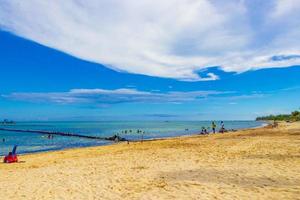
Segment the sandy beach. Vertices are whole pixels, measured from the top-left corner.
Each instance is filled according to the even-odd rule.
[[[33,200],[54,199],[300,199],[300,123],[283,123],[277,128],[262,128],[238,131],[239,132],[201,136],[192,136],[153,141],[131,143],[129,144],[124,143],[108,146],[75,149],[53,152],[42,153],[20,156],[20,162],[13,164],[0,164],[0,189],[1,199],[29,199]]]

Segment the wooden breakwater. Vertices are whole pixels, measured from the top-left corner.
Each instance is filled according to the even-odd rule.
[[[111,137],[106,137],[92,136],[84,135],[73,133],[57,132],[53,131],[35,130],[28,130],[16,129],[0,128],[0,130],[4,131],[17,132],[30,133],[34,133],[48,135],[57,135],[61,136],[74,137],[90,139],[101,140],[116,141],[129,141],[124,138],[119,137],[121,136],[114,135]]]

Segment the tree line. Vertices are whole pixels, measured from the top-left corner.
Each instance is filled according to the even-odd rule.
[[[300,111],[296,110],[296,111],[291,112],[291,114],[285,114],[273,115],[258,117],[256,118],[257,122],[259,120],[268,120],[285,121],[300,121]]]

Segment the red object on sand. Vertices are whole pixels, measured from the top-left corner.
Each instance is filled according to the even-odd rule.
[[[4,163],[11,163],[18,162],[18,158],[16,154],[14,155],[8,155],[4,157]]]
[[[17,146],[16,144],[13,148],[12,152],[11,153],[10,151],[8,155],[4,157],[4,163],[11,163],[18,162],[18,159],[16,151],[17,150]]]

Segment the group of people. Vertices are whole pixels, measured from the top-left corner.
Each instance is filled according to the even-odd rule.
[[[122,134],[133,133],[134,131],[130,129],[131,130],[122,130],[121,132]],[[139,129],[138,130],[137,128],[136,133],[140,134],[144,133],[143,134],[146,132]]]
[[[49,139],[53,139],[54,138],[53,134],[48,134],[47,138]]]
[[[199,134],[208,134],[211,132],[207,131],[211,128],[212,132],[212,133],[216,133],[216,130],[217,126],[215,122],[214,121],[211,123],[211,127],[202,127],[201,133]],[[223,121],[222,120],[220,124],[220,128],[219,132],[222,133],[226,132],[225,126]]]

